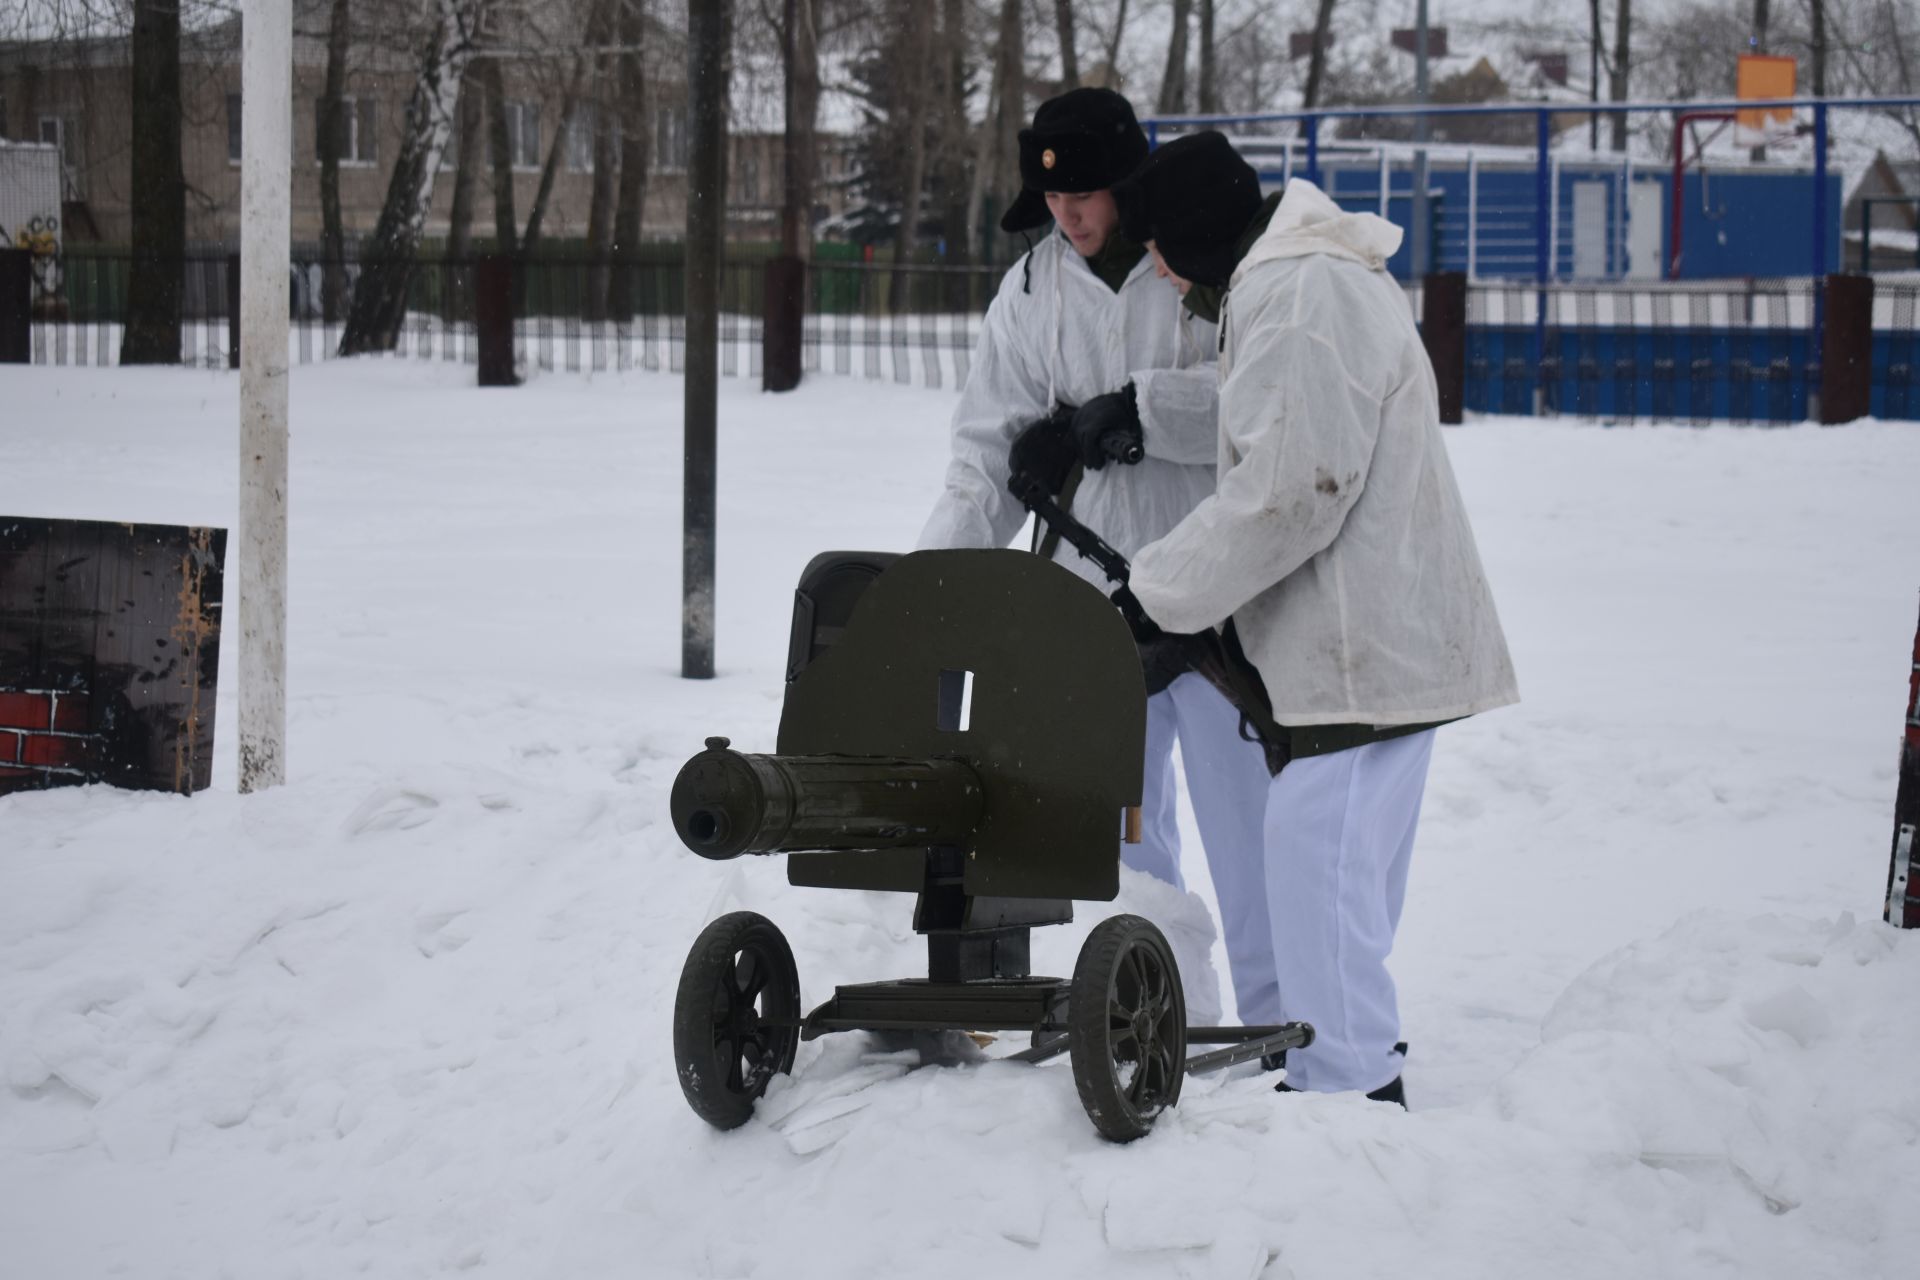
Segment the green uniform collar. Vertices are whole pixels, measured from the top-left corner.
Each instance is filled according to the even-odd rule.
[[[1128,239],[1117,227],[1109,236],[1102,248],[1085,260],[1090,270],[1114,292],[1118,293],[1146,252],[1144,247]]]
[[[1254,244],[1266,231],[1282,197],[1282,192],[1275,192],[1265,199],[1235,245],[1233,259],[1235,266],[1244,258]],[[1210,323],[1218,323],[1226,288],[1195,283],[1189,289],[1184,299],[1184,305],[1196,317]]]

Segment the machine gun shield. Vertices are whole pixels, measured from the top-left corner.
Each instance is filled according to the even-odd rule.
[[[984,818],[968,846],[963,889],[976,897],[1111,899],[1118,893],[1118,847],[1123,809],[1141,803],[1146,710],[1140,663],[1125,623],[1100,591],[1048,560],[1011,550],[920,551],[895,561],[862,593],[843,634],[799,671],[788,688],[776,749],[783,756],[839,755],[964,761],[978,776],[985,792]],[[926,881],[923,850],[878,850],[789,856],[789,879],[799,885],[919,891]]]

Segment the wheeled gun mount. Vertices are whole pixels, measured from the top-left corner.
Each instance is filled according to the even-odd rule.
[[[727,738],[715,737],[683,767],[671,790],[670,809],[676,832],[691,851],[719,861],[742,855],[866,849],[892,849],[967,844],[984,816],[984,790],[979,776],[964,762],[951,759],[906,759],[748,754],[732,751]]]
[[[1075,900],[1112,900],[1119,890],[1118,838],[1141,804],[1147,704],[1141,664],[1126,626],[1103,593],[1048,559],[1010,550],[951,550],[892,555],[829,552],[808,565],[795,596],[786,693],[774,754],[739,753],[717,736],[685,764],[671,792],[672,824],[689,849],[711,859],[784,852],[794,885],[916,893],[913,928],[927,939],[927,976],[838,986],[828,1000],[805,1012],[792,950],[771,920],[747,910],[713,919],[691,946],[674,1001],[674,1041],[679,1084],[695,1112],[722,1129],[746,1122],[773,1075],[791,1070],[799,1041],[839,1031],[1023,1031],[1031,1037],[1021,1061],[1071,1055],[1075,1086],[1096,1129],[1118,1142],[1140,1137],[1178,1096],[1183,1077],[1311,1042],[1306,1024],[1188,1029],[1177,961],[1152,922],[1126,913],[1100,921],[1084,943],[1070,979],[1032,974],[1031,929],[1070,921]],[[1188,1042],[1225,1046],[1188,1059]]]

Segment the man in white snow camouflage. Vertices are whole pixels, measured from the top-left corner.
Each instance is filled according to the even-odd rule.
[[[1305,180],[1263,201],[1256,175],[1219,133],[1203,132],[1162,147],[1115,191],[1125,225],[1198,310],[1217,314],[1221,330],[1217,489],[1169,532],[1134,555],[1129,585],[1115,594],[1143,639],[1230,624],[1263,683],[1292,757],[1268,786],[1263,871],[1284,1018],[1313,1024],[1315,1043],[1289,1054],[1284,1090],[1357,1091],[1405,1105],[1397,998],[1386,964],[1397,926],[1436,726],[1518,700],[1514,673],[1439,427],[1434,376],[1402,291],[1384,268],[1402,234],[1374,214],[1347,214]]]
[[[1122,235],[1110,188],[1146,156],[1146,139],[1126,98],[1106,89],[1079,89],[1045,102],[1019,140],[1023,191],[1000,222],[1008,232],[1029,231],[1053,218],[1056,228],[1007,272],[985,319],[966,386],[952,421],[952,455],[942,493],[918,541],[922,548],[1005,547],[1022,527],[1027,513],[1008,491],[1011,452],[1086,524],[1126,555],[1168,532],[1214,488],[1217,391],[1214,326],[1186,315],[1173,292],[1156,278],[1141,246]],[[1149,698],[1142,843],[1122,848],[1124,864],[1182,888],[1172,752],[1177,739],[1220,906],[1239,1015],[1248,1023],[1278,1021],[1278,990],[1257,860],[1267,776],[1260,750],[1239,738],[1238,715],[1205,680],[1187,673]],[[1210,963],[1210,926],[1176,916],[1161,919],[1186,980],[1190,1022],[1214,1024],[1221,1015]],[[1098,442],[1116,423],[1139,431],[1145,454],[1136,465],[1109,464]],[[1098,570],[1065,546],[1051,552],[1066,568],[1105,588]]]

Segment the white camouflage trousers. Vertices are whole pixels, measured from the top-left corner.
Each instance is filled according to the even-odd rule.
[[[1172,752],[1177,739],[1189,793],[1222,916],[1221,922],[1240,1021],[1249,1025],[1279,1021],[1280,1004],[1261,854],[1270,779],[1260,747],[1239,738],[1239,714],[1204,678],[1188,672],[1148,700],[1141,844],[1122,846],[1122,863],[1184,890]],[[1178,921],[1156,921],[1167,935],[1183,977],[1191,1026],[1219,1025],[1222,1014],[1211,963],[1211,936],[1201,937]]]

